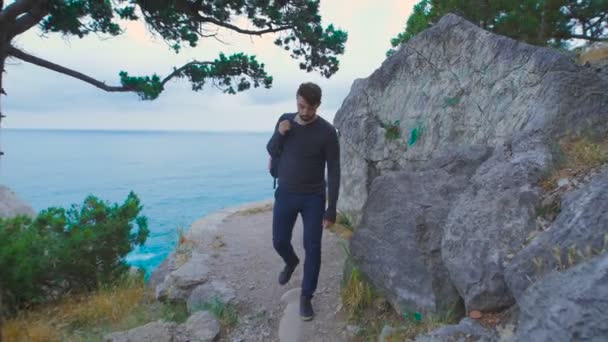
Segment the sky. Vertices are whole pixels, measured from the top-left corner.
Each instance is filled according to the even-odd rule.
[[[270,132],[281,113],[296,111],[295,94],[299,83],[311,81],[319,84],[324,92],[318,114],[331,122],[355,79],[368,77],[385,60],[385,53],[390,47],[390,39],[403,30],[416,0],[322,0],[320,13],[325,26],[331,23],[348,32],[349,37],[344,55],[339,56],[341,69],[328,80],[316,72],[309,73],[299,70],[299,62],[273,43],[275,36],[252,37],[220,29],[221,43],[212,38],[203,39],[196,48],[185,47],[178,55],[160,38],[152,35],[141,21],[125,23],[125,34],[117,37],[90,35],[81,40],[76,37],[65,38],[57,34],[43,35],[38,29],[33,29],[15,38],[13,45],[31,54],[78,71],[111,85],[119,85],[119,71],[124,70],[133,75],[149,75],[156,73],[163,77],[173,69],[193,60],[214,60],[220,51],[228,54],[239,52],[255,55],[274,79],[272,89],[258,88],[234,95],[224,94],[207,84],[203,91],[193,92],[187,80],[171,80],[159,98],[153,101],[143,101],[134,93],[108,93],[81,81],[16,59],[8,59],[3,84],[8,96],[2,98],[2,111],[7,116],[2,122],[3,128],[52,129],[230,131]]]

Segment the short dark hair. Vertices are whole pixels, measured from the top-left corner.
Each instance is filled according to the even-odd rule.
[[[299,87],[297,91],[297,96],[302,96],[307,103],[313,106],[318,105],[321,103],[322,92],[320,87],[316,84],[311,82],[305,82],[307,83],[302,83]]]

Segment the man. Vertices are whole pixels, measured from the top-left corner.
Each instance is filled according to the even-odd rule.
[[[297,215],[301,215],[304,227],[304,247],[305,251],[304,274],[301,286],[300,307],[300,315],[303,320],[310,320],[314,317],[311,301],[317,285],[321,261],[321,244],[323,228],[327,228],[335,223],[340,179],[340,161],[338,137],[335,128],[328,122],[316,114],[321,101],[321,88],[313,83],[302,83],[296,92],[297,113],[281,115],[273,135],[267,145],[267,149],[272,158],[278,158],[278,187],[275,192],[275,202],[273,212],[273,246],[286,264],[279,276],[279,282],[282,286],[287,283],[299,262],[291,243],[292,234]],[[327,164],[327,181],[325,181],[325,168]],[[326,209],[326,185],[328,205]]]

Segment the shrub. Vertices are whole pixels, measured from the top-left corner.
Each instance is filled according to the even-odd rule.
[[[137,245],[143,245],[149,233],[146,216],[139,216],[142,209],[138,198],[132,191],[122,205],[105,203],[93,196],[87,197],[82,206],[73,205],[68,209],[52,207],[42,211],[33,220],[24,216],[7,219],[0,219],[0,295],[2,299],[4,313],[59,297],[68,292],[88,291],[96,289],[105,284],[110,284],[121,277],[129,268],[124,257]],[[134,230],[134,222],[139,229]]]

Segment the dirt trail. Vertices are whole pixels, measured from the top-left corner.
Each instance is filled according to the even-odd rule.
[[[346,323],[340,309],[340,285],[345,257],[342,239],[328,230],[324,231],[322,246],[322,262],[318,288],[312,303],[316,316],[312,322],[302,322],[298,317],[299,292],[302,275],[304,253],[302,239],[303,228],[299,217],[294,229],[293,240],[294,249],[302,261],[289,283],[284,286],[278,284],[277,277],[283,266],[283,262],[273,249],[271,236],[272,218],[272,202],[267,201],[253,205],[224,217],[215,225],[213,230],[205,230],[203,240],[208,242],[215,250],[209,261],[212,278],[222,280],[236,291],[239,314],[239,324],[224,341],[347,341],[345,330]]]

